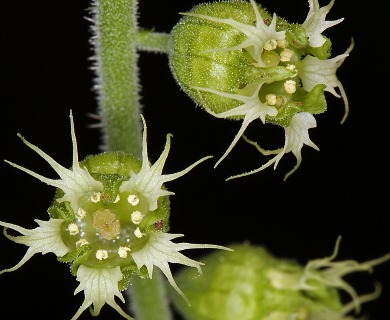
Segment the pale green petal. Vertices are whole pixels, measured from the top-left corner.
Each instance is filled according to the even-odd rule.
[[[175,243],[170,240],[184,236],[181,234],[173,234],[161,232],[150,233],[148,241],[142,249],[132,253],[132,256],[139,270],[142,266],[146,266],[150,278],[152,278],[154,266],[158,267],[164,274],[174,289],[188,302],[188,301],[184,294],[177,285],[170,270],[169,263],[176,263],[192,267],[197,268],[199,273],[201,273],[201,267],[202,263],[191,259],[180,253],[179,251],[190,249],[215,249],[232,250],[222,246],[206,244]]]
[[[167,135],[166,143],[163,151],[158,160],[152,165],[150,163],[148,159],[147,144],[147,127],[143,116],[141,115],[144,127],[143,135],[142,168],[138,173],[130,172],[130,179],[122,183],[120,187],[120,192],[127,192],[125,191],[133,192],[135,191],[139,193],[149,201],[149,210],[152,211],[157,209],[157,199],[162,196],[172,195],[175,193],[164,190],[162,187],[165,182],[174,180],[184,175],[197,165],[207,159],[212,157],[211,156],[205,157],[197,161],[185,169],[176,173],[170,174],[161,174],[170,149],[171,134]]]
[[[19,268],[31,258],[35,253],[40,253],[44,254],[52,252],[59,258],[69,252],[69,250],[64,243],[61,237],[61,225],[64,220],[60,219],[51,219],[47,221],[37,220],[33,220],[38,223],[39,227],[29,230],[16,225],[0,221],[1,226],[5,227],[4,233],[7,238],[17,243],[23,244],[29,247],[25,255],[18,264],[11,268],[0,271],[0,274],[17,270]],[[6,231],[7,228],[12,229],[22,234],[22,236],[10,236]]]
[[[226,24],[238,30],[247,36],[241,44],[228,48],[216,48],[208,51],[226,51],[246,49],[251,56],[261,68],[267,66],[262,59],[262,54],[264,47],[269,40],[285,40],[285,31],[276,31],[276,22],[277,18],[275,13],[270,24],[270,26],[266,25],[262,17],[254,0],[250,0],[256,17],[256,24],[255,26],[239,22],[231,18],[223,19],[205,15],[189,13],[184,13],[184,15],[196,17],[218,23]]]
[[[68,169],[62,166],[38,147],[30,143],[20,135],[19,136],[25,144],[33,150],[45,160],[56,172],[60,177],[60,179],[53,179],[47,178],[21,166],[6,160],[6,162],[45,183],[60,189],[64,192],[64,196],[56,201],[60,202],[67,201],[71,202],[72,209],[76,212],[78,208],[78,202],[81,196],[91,194],[103,190],[103,184],[99,181],[94,180],[86,168],[81,168],[79,164],[76,137],[75,136],[73,117],[71,111],[70,115],[71,125],[71,132],[73,148],[73,161],[72,168]]]
[[[71,320],[76,320],[89,306],[93,305],[91,312],[93,316],[99,315],[102,307],[106,303],[116,310],[123,317],[130,320],[134,320],[131,316],[127,315],[118,305],[115,300],[115,295],[123,302],[125,302],[123,297],[118,288],[118,283],[123,277],[119,266],[112,268],[91,268],[81,265],[77,272],[77,279],[80,283],[76,289],[74,294],[84,291],[85,300]]]
[[[322,35],[322,32],[329,28],[342,22],[344,18],[332,21],[326,21],[326,16],[329,12],[333,5],[335,0],[333,0],[326,6],[320,8],[318,0],[309,0],[309,7],[310,7],[308,15],[302,25],[306,29],[306,33],[309,39],[310,46],[315,47],[320,47],[324,44],[326,40]]]

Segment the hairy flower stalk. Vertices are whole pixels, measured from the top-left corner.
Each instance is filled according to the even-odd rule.
[[[275,169],[279,161],[284,154],[292,152],[297,160],[297,165],[284,176],[286,180],[301,164],[301,147],[306,144],[318,150],[314,143],[309,140],[308,129],[317,126],[314,116],[326,111],[327,105],[324,92],[329,92],[344,101],[345,111],[342,124],[348,116],[349,106],[345,90],[336,75],[338,69],[352,50],[353,44],[342,54],[330,59],[331,41],[322,34],[325,30],[340,23],[344,20],[327,21],[326,17],[334,3],[333,0],[326,6],[320,8],[318,0],[310,0],[308,16],[302,24],[288,22],[274,13],[270,14],[253,0],[234,0],[201,4],[184,13],[182,18],[172,31],[170,55],[170,63],[171,69],[178,83],[194,102],[215,117],[242,121],[242,125],[228,148],[214,166],[218,165],[227,157],[242,136],[248,141],[244,136],[245,129],[254,121],[259,119],[263,125],[269,123],[283,127],[285,134],[285,143],[283,148],[265,151],[258,144],[250,142],[264,155],[277,154],[274,158],[258,168],[229,178],[236,178],[259,172],[273,164]]]
[[[174,194],[166,190],[164,183],[178,178],[209,157],[204,157],[180,172],[169,174],[162,174],[162,170],[168,155],[170,146],[170,135],[168,135],[165,147],[160,157],[153,165],[149,164],[147,149],[147,129],[145,119],[141,116],[144,123],[142,161],[130,155],[120,152],[108,152],[88,157],[79,163],[72,113],[70,114],[73,149],[73,163],[71,169],[66,169],[41,150],[21,137],[23,142],[48,162],[60,177],[58,180],[46,178],[11,162],[8,163],[57,189],[54,201],[48,210],[50,216],[48,221],[35,220],[40,227],[29,230],[7,222],[0,222],[5,229],[4,234],[11,240],[29,247],[24,257],[13,267],[0,271],[0,274],[18,269],[36,253],[54,253],[59,260],[70,264],[72,272],[80,283],[74,294],[84,291],[84,302],[71,320],[77,319],[89,307],[93,316],[98,316],[104,304],[108,304],[126,319],[133,319],[115,301],[116,297],[125,302],[121,292],[126,289],[133,277],[152,278],[154,267],[160,269],[174,289],[189,303],[183,292],[176,283],[170,270],[169,263],[177,263],[196,268],[200,274],[202,263],[187,257],[180,252],[189,249],[230,249],[217,245],[203,244],[176,243],[171,240],[184,235],[168,233],[169,225],[169,195]],[[6,229],[12,229],[22,236],[11,236]]]

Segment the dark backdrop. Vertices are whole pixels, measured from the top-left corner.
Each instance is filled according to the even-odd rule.
[[[343,235],[339,258],[363,261],[378,257],[390,251],[389,216],[388,119],[390,106],[388,96],[390,81],[384,77],[390,71],[387,56],[388,40],[382,0],[372,0],[364,7],[357,5],[355,1],[337,0],[328,17],[333,20],[345,16],[345,21],[324,33],[333,40],[333,56],[343,53],[349,45],[352,35],[357,45],[338,72],[350,101],[351,113],[345,124],[340,126],[344,108],[342,100],[327,94],[329,111],[317,117],[318,127],[310,130],[310,138],[321,148],[320,152],[304,146],[302,166],[286,182],[282,181],[284,175],[296,162],[292,154],[284,156],[275,172],[271,167],[261,173],[244,178],[225,182],[226,177],[258,167],[266,159],[241,140],[226,159],[214,170],[212,161],[205,162],[184,177],[166,185],[177,194],[172,197],[171,233],[185,233],[184,242],[228,244],[232,242],[248,241],[266,247],[277,256],[296,259],[304,264],[307,260],[331,255],[337,235]],[[19,132],[65,166],[71,165],[71,144],[69,130],[69,110],[73,108],[80,157],[99,152],[100,132],[87,126],[94,122],[87,115],[96,111],[89,58],[92,54],[88,39],[90,24],[85,18],[90,1],[21,1],[4,1],[0,20],[1,46],[1,157],[20,164],[46,176],[57,178],[46,163],[24,145],[15,134]],[[167,132],[173,134],[171,153],[165,167],[165,173],[177,172],[205,155],[221,156],[238,130],[240,123],[213,118],[195,106],[172,79],[165,55],[143,53],[140,57],[143,111],[148,125],[150,158],[154,161],[161,152]],[[70,275],[67,265],[58,264],[52,254],[35,256],[18,271],[0,276],[2,319],[22,319],[32,316],[48,319],[70,319],[83,300],[82,294],[72,297],[78,282]],[[36,226],[33,219],[47,219],[46,210],[53,196],[52,188],[2,162],[0,166],[1,196],[1,220],[32,228]],[[143,0],[140,6],[140,26],[168,33],[180,17],[178,12],[188,10],[200,1],[167,0],[163,1]],[[389,319],[390,285],[388,264],[376,267],[374,274],[358,273],[347,278],[362,293],[371,291],[373,281],[379,281],[384,286],[381,298],[362,307],[372,320]],[[290,21],[303,22],[308,13],[307,0],[281,1],[262,0],[262,5]],[[26,248],[0,237],[0,269],[14,265],[25,253]],[[269,134],[259,121],[249,125],[248,134],[257,139]],[[106,305],[101,312],[101,319],[122,319]],[[271,128],[269,132],[275,133],[275,147],[283,144],[283,130]],[[203,252],[187,252],[192,258],[201,258]],[[86,311],[79,319],[92,319]]]

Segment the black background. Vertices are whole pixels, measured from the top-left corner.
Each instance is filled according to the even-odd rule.
[[[344,22],[324,32],[333,41],[333,56],[343,53],[354,36],[356,46],[337,73],[350,100],[351,113],[345,124],[340,126],[344,108],[342,100],[327,94],[328,111],[316,117],[318,127],[309,131],[312,141],[320,147],[319,152],[306,146],[302,149],[303,161],[297,172],[284,183],[282,178],[296,162],[292,154],[285,155],[275,171],[271,168],[252,176],[225,182],[228,176],[256,168],[267,160],[241,140],[226,159],[214,170],[214,160],[208,160],[180,179],[168,183],[166,187],[176,193],[171,199],[171,232],[186,234],[182,241],[227,245],[231,242],[249,241],[266,247],[277,256],[296,259],[303,264],[312,259],[331,255],[337,235],[342,235],[339,259],[369,260],[390,252],[388,145],[390,141],[388,129],[389,109],[388,95],[390,82],[386,76],[389,72],[387,24],[382,1],[372,0],[363,7],[350,0],[337,0],[328,17],[332,20],[345,16]],[[65,167],[71,165],[71,150],[69,110],[73,109],[80,157],[99,152],[100,131],[87,127],[94,121],[87,115],[96,111],[95,93],[91,90],[93,73],[90,69],[90,23],[85,19],[91,1],[35,1],[21,0],[2,3],[0,24],[1,46],[1,158],[10,160],[48,177],[56,178],[55,174],[45,162],[17,138],[16,133],[20,132],[31,142],[44,150]],[[150,159],[155,160],[161,153],[167,133],[173,133],[172,148],[163,172],[168,173],[179,171],[203,156],[211,154],[217,159],[227,148],[241,123],[213,118],[199,108],[181,91],[170,74],[167,57],[162,54],[141,53],[140,60],[143,110],[148,126]],[[81,293],[74,297],[73,292],[78,283],[70,274],[67,266],[59,264],[52,254],[40,255],[35,256],[18,271],[0,275],[2,319],[23,319],[30,316],[46,319],[70,319],[84,299]],[[1,200],[1,220],[32,228],[37,227],[33,219],[47,219],[46,210],[53,196],[54,189],[3,162],[0,166]],[[168,33],[180,17],[178,12],[188,10],[200,1],[169,0],[161,1],[143,0],[140,5],[140,26]],[[358,273],[345,278],[361,293],[371,292],[373,281],[379,281],[384,288],[380,298],[363,306],[364,313],[369,315],[371,320],[389,320],[390,284],[388,263],[375,268],[374,274]],[[264,0],[260,3],[272,13],[276,12],[290,21],[303,22],[308,12],[308,5],[306,0],[280,1]],[[257,121],[250,125],[247,132],[250,137],[277,147],[283,144],[283,131],[280,127],[263,126]],[[0,268],[12,267],[24,255],[26,248],[0,237]],[[100,319],[122,319],[110,306],[104,306]],[[187,252],[190,257],[200,259],[205,252]],[[86,311],[79,319],[92,319]]]

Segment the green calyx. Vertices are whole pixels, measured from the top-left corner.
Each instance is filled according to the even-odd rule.
[[[222,1],[197,5],[186,14],[172,30],[169,56],[172,73],[180,86],[192,99],[195,103],[214,115],[242,106],[242,100],[230,96],[240,94],[260,81],[266,83],[258,90],[258,107],[269,110],[266,115],[266,122],[288,127],[293,116],[300,112],[322,113],[327,109],[323,91],[324,86],[308,91],[303,89],[296,63],[309,54],[319,59],[329,58],[331,44],[328,38],[320,48],[310,47],[305,28],[298,24],[291,24],[276,15],[271,15],[264,9],[253,2],[235,0],[233,1]],[[306,102],[312,101],[315,95],[318,105],[307,105]],[[227,116],[232,119],[243,119],[245,115]]]
[[[202,277],[197,277],[189,270],[183,270],[176,276],[176,280],[188,297],[191,303],[190,307],[174,296],[174,305],[187,320],[254,320],[318,319],[314,316],[331,310],[337,312],[342,308],[337,291],[333,288],[328,288],[322,283],[312,283],[316,288],[308,293],[301,290],[287,289],[287,287],[302,276],[304,268],[295,262],[287,260],[281,260],[274,257],[263,247],[248,245],[235,244],[230,246],[235,252],[214,252],[202,260],[205,264]],[[283,289],[283,281],[287,286]]]
[[[156,210],[150,211],[148,201],[136,190],[126,190],[122,192],[119,190],[122,183],[129,180],[131,172],[138,173],[141,169],[141,161],[130,155],[120,152],[107,152],[88,157],[80,163],[80,167],[85,167],[93,178],[103,184],[103,190],[99,192],[86,193],[79,201],[78,211],[73,210],[68,202],[57,202],[63,195],[62,190],[58,189],[54,200],[48,211],[51,217],[65,220],[61,231],[62,239],[66,246],[70,249],[69,253],[59,259],[72,265],[72,271],[75,275],[78,268],[81,264],[87,267],[100,268],[120,266],[125,282],[135,273],[142,277],[146,276],[145,270],[137,268],[131,254],[143,248],[148,239],[151,232],[169,230],[169,197],[159,197]]]

